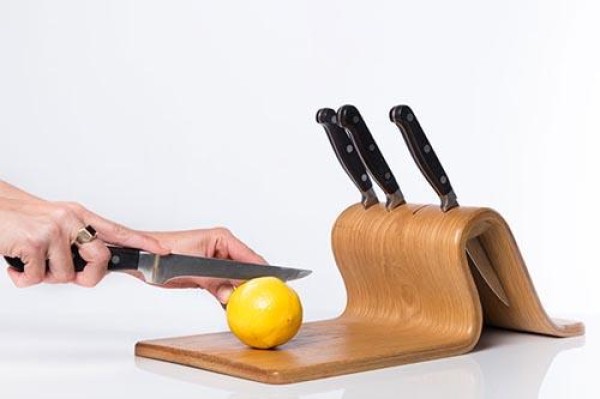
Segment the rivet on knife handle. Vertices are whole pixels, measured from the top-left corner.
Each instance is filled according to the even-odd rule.
[[[396,180],[375,141],[366,124],[356,107],[349,105],[344,105],[338,109],[337,114],[338,120],[338,124],[346,129],[349,133],[352,140],[369,172],[378,185],[380,186],[387,196],[386,209],[391,210],[400,205],[405,204],[405,199]]]
[[[379,202],[372,186],[372,182],[368,176],[367,171],[347,132],[341,127],[337,125],[337,116],[335,110],[328,108],[322,108],[317,112],[316,119],[319,124],[322,125],[333,148],[338,160],[347,174],[359,190],[362,196],[361,202],[365,209]]]
[[[440,197],[442,202],[441,207],[444,212],[458,206],[457,199],[451,185],[448,177],[432,147],[422,129],[413,111],[407,105],[400,105],[392,108],[390,112],[390,119],[399,128],[413,158],[420,169],[426,178]]]

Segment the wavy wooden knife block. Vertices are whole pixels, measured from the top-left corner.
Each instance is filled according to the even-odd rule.
[[[302,381],[461,354],[470,351],[478,342],[484,323],[504,328],[559,337],[579,336],[585,332],[583,324],[550,319],[541,305],[509,227],[499,214],[490,209],[459,207],[444,213],[436,206],[403,205],[388,213],[380,204],[365,210],[359,203],[345,210],[335,222],[332,233],[332,243],[335,259],[346,286],[348,300],[346,309],[338,318],[304,324],[297,337],[277,350],[266,351],[247,348],[228,332],[139,342],[136,346],[136,355],[197,367],[262,382],[278,384]],[[480,239],[505,289],[510,303],[509,308],[497,298],[477,273],[472,274],[466,258],[466,242],[477,235]]]

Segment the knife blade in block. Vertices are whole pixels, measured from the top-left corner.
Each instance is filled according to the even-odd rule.
[[[455,194],[448,177],[413,111],[406,105],[400,105],[392,108],[389,115],[391,120],[399,129],[415,162],[427,180],[434,189],[440,198],[442,211],[446,212],[459,205]],[[477,270],[496,297],[507,306],[509,306],[508,297],[500,280],[479,238],[475,237],[467,241],[467,257],[470,265]]]

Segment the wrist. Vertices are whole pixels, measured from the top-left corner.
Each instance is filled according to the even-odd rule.
[[[45,201],[40,198],[30,194],[25,191],[14,186],[0,179],[0,197],[17,200],[38,201]]]

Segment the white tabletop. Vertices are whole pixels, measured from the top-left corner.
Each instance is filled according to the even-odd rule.
[[[0,313],[0,397],[58,397],[115,398],[130,394],[147,399],[174,395],[178,398],[346,398],[430,398],[448,397],[453,398],[598,398],[596,360],[600,354],[598,328],[600,324],[600,315],[582,317],[588,330],[585,337],[561,339],[497,330],[487,330],[475,350],[466,355],[445,359],[284,386],[272,386],[167,363],[134,357],[133,350],[135,342],[142,339],[189,333],[192,326],[198,332],[216,331],[224,326],[217,310],[211,309],[204,320],[181,323],[175,328],[176,318],[161,317],[158,323],[150,314],[130,314],[116,310],[106,313],[87,314],[46,312],[33,318],[21,313]]]

